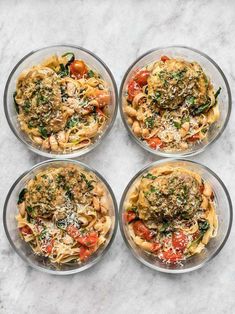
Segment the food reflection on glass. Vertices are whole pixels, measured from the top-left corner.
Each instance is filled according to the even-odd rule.
[[[80,264],[85,261],[101,247],[105,245],[107,239],[112,225],[109,198],[104,184],[92,173],[79,168],[73,165],[69,165],[65,167],[51,167],[38,173],[35,177],[29,180],[19,194],[18,205],[19,212],[16,218],[20,234],[23,240],[28,243],[36,255],[48,258],[51,263],[62,264],[72,262]]]
[[[182,167],[178,167],[162,166],[153,168],[146,173],[132,186],[125,203],[124,207],[123,220],[134,243],[141,249],[155,256],[166,263],[178,263],[195,254],[199,254],[205,247],[212,237],[216,236],[218,224],[214,194],[210,185],[202,179],[200,175]]]
[[[128,83],[124,105],[124,111],[127,116],[127,121],[131,128],[133,133],[142,141],[152,149],[168,152],[186,151],[196,143],[206,140],[211,125],[219,119],[220,114],[217,99],[221,89],[215,90],[210,80],[201,67],[197,62],[190,62],[183,59],[171,58],[162,55],[161,59],[149,64],[142,68],[135,71]]]
[[[32,140],[32,142],[45,151],[61,153],[68,153],[89,146],[102,131],[107,123],[109,117],[110,93],[108,85],[96,71],[88,66],[83,60],[77,60],[72,52],[67,52],[61,56],[53,55],[41,63],[23,71],[19,76],[17,80],[14,98],[15,103],[21,130]]]

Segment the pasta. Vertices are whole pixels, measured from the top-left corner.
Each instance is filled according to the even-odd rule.
[[[154,168],[150,171],[142,176],[131,189],[124,204],[124,209],[123,218],[130,236],[136,245],[141,249],[167,263],[178,263],[193,255],[202,251],[212,237],[216,236],[218,226],[218,222],[215,207],[214,195],[210,185],[206,182],[197,174],[182,167],[169,167],[163,166]]]
[[[217,100],[221,87],[216,93],[212,84],[199,64],[195,62],[191,62],[181,59],[171,59],[163,55],[160,60],[147,65],[136,72],[128,83],[123,109],[127,117],[127,122],[136,136],[154,150],[159,150],[167,152],[184,151],[191,148],[195,144],[206,140],[210,126],[219,119],[220,114]]]
[[[90,68],[81,60],[75,60],[74,54],[68,52],[61,56],[54,55],[40,64],[34,66],[22,72],[18,78],[14,98],[18,115],[19,124],[21,129],[35,145],[47,151],[63,153],[74,151],[90,145],[103,130],[109,117],[109,107],[111,100],[108,84],[101,78],[100,74]]]
[[[79,168],[73,165],[69,165],[65,167],[52,167],[38,173],[33,179],[29,180],[19,195],[18,206],[19,213],[16,217],[20,234],[23,240],[29,244],[35,254],[49,259],[52,264],[64,264],[69,262],[80,263],[84,262],[102,246],[106,243],[112,224],[109,199],[105,188],[102,183],[98,181],[95,175]]]

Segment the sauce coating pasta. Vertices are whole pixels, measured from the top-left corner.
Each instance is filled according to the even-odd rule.
[[[52,167],[38,173],[33,179],[29,180],[19,195],[18,206],[19,213],[16,217],[20,234],[23,240],[29,244],[36,255],[48,258],[51,263],[64,264],[70,262],[80,263],[85,261],[102,246],[106,243],[112,224],[109,198],[106,190],[103,184],[98,180],[94,174],[81,169],[73,165],[69,165],[65,167],[54,168]]]
[[[215,92],[212,84],[199,64],[195,62],[191,62],[181,59],[169,58],[163,55],[160,60],[147,65],[141,69],[137,70],[129,82],[127,87],[123,110],[127,116],[127,121],[135,135],[154,150],[158,149],[165,152],[184,151],[191,148],[195,143],[206,140],[210,126],[219,119],[219,111],[217,99],[221,89]]]
[[[176,168],[163,166],[151,169],[149,172],[141,176],[139,180],[131,189],[124,205],[123,220],[131,237],[135,244],[148,253],[154,255],[166,263],[177,263],[197,253],[200,253],[211,238],[216,236],[218,225],[217,216],[215,210],[214,194],[209,184],[205,182],[198,174],[181,167]]]
[[[26,133],[34,144],[44,150],[60,153],[65,153],[74,151],[90,145],[102,131],[107,123],[109,116],[109,106],[111,102],[110,92],[107,84],[97,72],[89,67],[83,60],[76,60],[73,53],[68,52],[61,56],[54,55],[40,64],[34,66],[22,72],[18,78],[14,98],[21,130]]]

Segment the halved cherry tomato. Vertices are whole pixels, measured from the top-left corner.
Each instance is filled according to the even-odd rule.
[[[142,223],[144,222],[138,221],[137,221],[133,223],[133,228],[135,235],[136,235],[144,239],[149,241],[150,240],[153,238],[153,233]]]
[[[156,137],[157,138],[151,138],[146,140],[148,144],[151,148],[156,149],[163,146],[163,143],[160,138]]]
[[[46,245],[45,251],[49,254],[52,252],[53,247],[54,243],[54,239],[49,240],[51,241]]]
[[[137,94],[141,91],[141,87],[140,86],[136,81],[132,80],[132,82],[131,80],[128,86],[128,100],[131,101],[132,101]]]
[[[192,136],[187,138],[187,141],[192,142],[196,141],[200,139],[200,137],[199,133],[197,133],[193,135]]]
[[[187,236],[181,231],[177,231],[179,232],[175,232],[172,237],[172,244],[174,248],[180,250],[180,251],[184,251],[188,243],[188,241]]]
[[[91,254],[93,252],[89,249],[83,246],[81,246],[80,249],[79,256],[81,261],[82,261],[86,260]]]
[[[97,244],[98,240],[98,236],[96,232],[91,232],[83,236],[77,237],[76,241],[83,245],[85,245],[87,247],[93,247]]]
[[[169,262],[172,262],[173,263],[183,259],[183,254],[180,252],[175,253],[171,250],[173,249],[168,249],[170,250],[164,251],[160,254],[163,256],[159,257]]]
[[[136,217],[136,216],[135,212],[131,211],[125,211],[123,215],[124,220],[127,224],[128,223],[135,219]]]
[[[142,87],[147,84],[147,80],[150,74],[150,72],[146,70],[142,70],[138,72],[134,78],[134,82],[135,80],[139,86]]]
[[[21,233],[24,235],[28,235],[33,233],[29,226],[26,225],[26,226],[19,228]]]
[[[101,108],[109,104],[110,104],[110,95],[108,91],[104,90],[95,90],[93,94],[90,96],[93,98],[98,102],[100,108]]]
[[[151,250],[152,252],[156,252],[161,248],[161,244],[156,242],[151,243],[152,245],[152,249]]]
[[[87,72],[87,67],[83,61],[81,60],[74,60],[70,65],[70,71],[75,77],[79,79],[80,78],[84,76]]]
[[[170,58],[166,56],[162,56],[161,59],[161,61],[166,62],[168,60],[170,60]]]
[[[81,235],[81,234],[77,228],[73,225],[69,225],[67,228],[67,231],[70,236],[76,241],[79,243],[88,247],[93,247],[97,244],[98,240],[98,236],[96,232],[91,232],[84,235]]]

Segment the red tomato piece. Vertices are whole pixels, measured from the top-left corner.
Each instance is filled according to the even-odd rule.
[[[123,215],[124,220],[127,224],[128,223],[132,221],[136,218],[136,216],[135,212],[131,211],[125,211]]]
[[[161,61],[166,62],[168,60],[170,60],[170,58],[166,56],[162,56],[161,59]]]
[[[101,116],[105,116],[104,112],[100,109],[101,108],[96,107],[96,113]]]
[[[171,250],[173,249],[168,249],[170,250],[164,251],[161,253],[161,257],[159,257],[169,262],[172,262],[173,263],[183,259],[183,254],[180,252],[175,253]]]
[[[151,138],[146,140],[149,146],[153,149],[158,149],[158,148],[163,146],[163,143],[160,138],[156,137],[157,138]]]
[[[153,242],[152,245],[152,249],[151,250],[152,252],[156,252],[161,248],[161,244],[156,242]]]
[[[142,87],[147,84],[147,80],[150,74],[150,72],[146,70],[142,70],[140,71],[139,71],[136,75],[134,79],[140,87]]]
[[[128,100],[131,101],[132,101],[137,94],[140,93],[141,89],[140,85],[135,81],[133,80],[131,81],[130,82],[128,86]]]
[[[133,228],[135,235],[136,235],[148,241],[150,241],[153,237],[153,233],[146,227],[142,221],[137,221],[133,223]]]
[[[194,142],[200,139],[200,137],[199,133],[193,135],[192,136],[187,138],[187,141],[192,142]]]
[[[95,90],[93,94],[90,96],[93,98],[98,102],[99,106],[99,107],[103,107],[110,104],[110,95],[108,91],[104,90]]]
[[[52,252],[54,243],[54,239],[51,239],[49,243],[47,244],[45,249],[48,254],[50,254]]]
[[[77,241],[77,239],[80,235],[79,229],[73,225],[72,224],[67,227],[67,232],[73,239]]]
[[[84,76],[87,72],[87,67],[83,61],[81,60],[74,60],[70,65],[70,70],[71,74],[72,74],[77,78],[79,79],[80,78]]]
[[[26,235],[33,234],[33,233],[29,226],[26,225],[26,226],[20,228],[20,232],[24,235]]]
[[[82,247],[81,245],[80,250],[79,256],[81,261],[84,261],[91,255],[92,251],[87,248],[83,246]]]
[[[76,241],[83,245],[85,245],[87,247],[93,247],[97,244],[98,240],[98,236],[96,232],[92,232],[90,233],[89,233],[83,236],[77,237]]]
[[[180,251],[184,251],[187,246],[188,242],[187,236],[181,231],[177,231],[179,232],[175,232],[172,237],[172,244],[174,248],[180,250]]]

